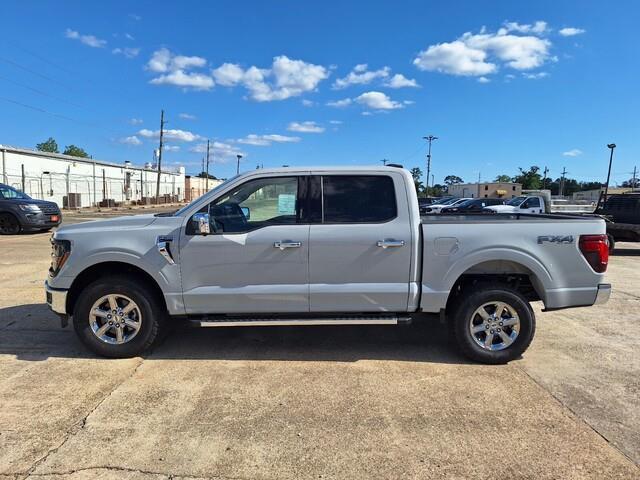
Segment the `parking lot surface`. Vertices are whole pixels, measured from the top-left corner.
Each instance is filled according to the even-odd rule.
[[[144,358],[108,360],[95,357],[80,345],[70,327],[63,329],[44,303],[43,285],[49,261],[49,233],[0,237],[0,479],[29,478],[149,478],[284,479],[317,478],[594,478],[640,478],[640,280],[640,249],[635,244],[621,244],[610,264],[608,278],[615,288],[608,305],[544,313],[537,304],[538,335],[522,359],[502,367],[470,364],[455,351],[444,328],[435,322],[401,327],[328,327],[212,329],[180,329]]]

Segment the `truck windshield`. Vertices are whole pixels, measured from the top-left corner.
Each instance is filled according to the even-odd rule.
[[[224,181],[206,193],[214,192],[218,191],[224,188],[230,182],[236,179],[240,175],[236,175]],[[199,197],[180,209],[174,212],[171,216],[179,216],[193,205],[194,202],[198,201],[200,197]]]
[[[516,197],[506,203],[506,205],[513,206],[519,206],[528,198],[526,197]]]
[[[32,199],[28,195],[22,192],[7,185],[0,185],[0,198],[7,199]]]

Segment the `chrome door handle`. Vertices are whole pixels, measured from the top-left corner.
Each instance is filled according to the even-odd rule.
[[[377,246],[386,249],[386,248],[395,247],[402,247],[405,245],[405,241],[403,240],[385,239],[377,242]]]
[[[301,247],[302,242],[298,242],[287,240],[283,240],[285,241],[278,241],[274,242],[274,247],[279,249],[282,250],[289,248],[297,248]]]

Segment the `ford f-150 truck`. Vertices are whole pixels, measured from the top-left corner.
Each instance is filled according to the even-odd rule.
[[[52,235],[52,262],[46,286],[47,303],[66,321],[71,317],[76,332],[85,345],[98,354],[111,357],[128,357],[140,354],[152,346],[166,327],[181,321],[204,327],[221,327],[263,325],[392,324],[439,319],[450,322],[462,353],[479,362],[504,363],[521,355],[533,339],[536,323],[530,301],[542,300],[546,310],[591,305],[607,301],[611,287],[602,280],[609,260],[604,221],[600,218],[519,214],[420,216],[414,181],[407,170],[388,166],[375,168],[293,168],[253,171],[232,178],[175,213],[132,216],[65,226]]]

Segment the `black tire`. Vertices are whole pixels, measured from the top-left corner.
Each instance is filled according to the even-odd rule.
[[[505,285],[497,284],[478,285],[467,294],[463,291],[459,297],[460,302],[454,309],[452,316],[455,338],[460,351],[467,357],[478,362],[488,364],[503,364],[520,357],[530,344],[534,337],[535,331],[535,315],[527,299],[517,291]],[[494,320],[482,323],[480,315],[473,315],[481,306],[492,302],[503,302],[517,313],[519,324],[517,335],[511,344],[500,350],[490,350],[479,345],[482,338],[486,339],[489,334],[484,332],[480,332],[474,335],[470,330],[471,323],[481,321],[482,325],[494,332],[493,328],[500,328]],[[499,347],[507,342],[497,342],[501,337],[496,337],[490,348]],[[502,327],[503,333],[508,335],[512,333],[511,327]]]
[[[5,235],[10,235],[19,234],[21,230],[21,226],[17,218],[13,214],[9,213],[0,213],[0,234]]]
[[[108,276],[99,279],[90,284],[81,292],[73,313],[73,322],[74,328],[82,343],[95,353],[101,356],[112,358],[128,358],[140,355],[151,348],[160,337],[166,323],[166,313],[155,293],[143,283],[121,276]],[[107,295],[123,295],[133,300],[138,307],[141,315],[141,326],[137,333],[130,341],[120,344],[113,344],[104,342],[94,334],[90,322],[90,311],[95,302]]]

